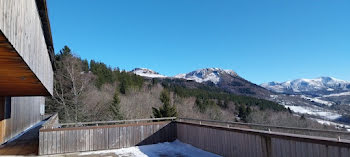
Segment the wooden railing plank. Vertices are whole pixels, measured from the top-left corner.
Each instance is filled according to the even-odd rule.
[[[41,137],[40,150],[45,150],[39,152],[39,155],[44,155],[62,153],[67,153],[80,151],[84,151],[101,150],[108,149],[123,148],[137,145],[142,144],[151,144],[161,142],[165,142],[171,140],[175,140],[175,138],[166,138],[167,135],[171,134],[170,130],[174,130],[174,128],[167,128],[170,127],[175,127],[177,126],[171,123],[175,122],[152,122],[154,123],[131,125],[123,125],[112,127],[87,127],[76,129],[58,128],[50,129],[46,129],[40,130]],[[176,137],[176,135],[169,135],[172,137]],[[45,149],[41,149],[42,147]]]
[[[198,124],[186,122],[177,122],[177,136],[182,142],[187,143],[204,150],[224,156],[243,156],[255,157],[259,156],[274,157],[315,157],[324,156],[328,153],[328,157],[340,157],[349,155],[350,142],[344,141],[335,141],[334,139],[300,135],[281,133],[262,131],[249,129],[235,128],[229,128],[222,126],[207,125],[202,123]],[[228,133],[225,132],[232,132]]]
[[[204,150],[224,156],[250,156],[254,157],[261,156],[291,156],[296,157],[311,156],[321,156],[328,153],[335,157],[340,157],[345,155],[349,155],[350,142],[340,141],[333,139],[291,134],[271,132],[258,130],[238,128],[229,128],[226,126],[217,126],[205,124],[198,124],[186,122],[153,122],[151,123],[128,124],[93,127],[66,128],[44,129],[40,131],[39,151],[40,155],[81,151],[101,150],[108,149],[123,148],[138,145],[150,144],[175,140],[176,138],[185,143],[187,143]]]

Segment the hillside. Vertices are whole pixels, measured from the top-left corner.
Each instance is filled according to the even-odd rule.
[[[281,95],[285,95],[289,97],[293,97],[296,99],[303,100],[307,105],[295,104],[289,104],[289,107],[296,112],[320,117],[324,117],[325,120],[330,120],[336,122],[350,124],[350,117],[349,119],[350,111],[350,82],[338,79],[331,77],[320,77],[313,79],[299,79],[278,83],[280,82],[271,82],[262,84],[263,87],[270,90],[271,92],[275,92],[274,98],[280,99]]]
[[[56,64],[54,92],[54,96],[47,100],[47,107],[46,109],[48,113],[58,112],[62,122],[90,121],[101,121],[121,119],[150,118],[154,116],[154,109],[162,109],[166,103],[175,109],[178,117],[184,117],[233,121],[251,122],[289,126],[302,127],[324,128],[324,126],[310,120],[293,115],[290,110],[274,102],[260,98],[259,92],[253,93],[248,93],[237,90],[238,95],[232,90],[221,85],[227,85],[230,87],[247,88],[251,88],[250,91],[268,91],[241,78],[233,72],[224,71],[224,73],[220,72],[220,81],[216,83],[209,81],[199,83],[195,81],[181,78],[167,77],[155,77],[139,76],[134,73],[141,70],[143,74],[151,73],[158,76],[158,73],[143,69],[136,69],[132,72],[127,72],[118,68],[112,68],[101,62],[83,60],[73,54],[69,48],[65,47],[55,56]],[[169,91],[168,101],[162,98],[164,91]],[[289,123],[294,120],[296,123]],[[230,84],[229,81],[236,82]],[[237,82],[242,83],[239,86]]]

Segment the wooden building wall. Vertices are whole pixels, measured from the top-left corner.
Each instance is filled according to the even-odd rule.
[[[35,0],[0,0],[0,29],[9,41],[14,48],[23,59],[32,71],[46,88],[50,94],[52,94],[53,88],[53,70],[43,32],[42,25],[40,18]]]
[[[271,133],[264,131],[252,130],[248,129],[230,128],[216,126],[204,125],[182,122],[176,122],[177,130],[177,138],[182,142],[187,143],[203,150],[211,152],[219,155],[226,156],[253,157],[350,157],[350,141],[338,141],[335,139],[299,135],[282,133]]]
[[[9,119],[5,119],[0,121],[0,144],[7,141],[12,138],[14,137],[26,129],[32,126],[40,121],[42,116],[41,117],[40,110],[40,105],[45,103],[45,98],[43,97],[12,97],[11,100],[11,116]]]

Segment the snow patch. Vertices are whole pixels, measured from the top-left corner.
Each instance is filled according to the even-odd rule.
[[[274,99],[278,98],[278,95],[270,95],[270,98]]]
[[[350,131],[350,125],[347,125],[333,122],[325,120],[318,119],[312,118],[310,119],[314,120],[323,125],[332,125],[337,127],[335,128],[345,128],[349,133]]]
[[[145,77],[154,78],[163,78],[168,77],[163,75],[162,75],[152,70],[145,68],[136,68],[131,71],[132,72],[137,75]]]
[[[306,114],[316,116],[318,116],[328,120],[334,120],[340,118],[341,116],[340,114],[328,111],[315,108],[308,107],[302,106],[295,106],[285,105],[285,108],[289,108],[288,107],[294,112],[301,114]]]
[[[179,78],[196,81],[196,82],[200,83],[208,81],[212,82],[215,84],[219,83],[222,76],[223,75],[239,76],[232,70],[226,70],[218,68],[208,68],[204,69],[200,69],[186,74],[179,74],[173,77],[178,78]]]
[[[197,148],[192,146],[188,144],[184,144],[178,140],[173,141],[175,142],[167,142],[149,145],[139,146],[132,147],[119,149],[88,152],[84,152],[79,154],[80,155],[97,155],[110,154],[112,153],[117,155],[118,156],[142,157],[148,157],[169,156],[178,156],[195,157],[199,156],[214,157],[220,157],[220,156]]]
[[[301,98],[311,101],[313,101],[317,103],[323,104],[329,106],[335,105],[333,104],[335,103],[327,101],[323,100],[320,99],[316,97],[317,98],[312,98],[302,95],[301,94]]]
[[[332,77],[318,77],[320,78],[310,79],[298,79],[290,81],[282,82],[283,83],[275,82],[264,83],[260,85],[267,89],[280,93],[292,91],[297,93],[302,92],[318,91],[323,90],[330,92],[330,91],[339,90],[349,90],[348,86],[350,85],[350,82],[342,80],[337,79]]]
[[[344,92],[340,93],[332,94],[326,95],[321,96],[323,97],[335,97],[342,96],[346,96],[350,95],[350,92]]]

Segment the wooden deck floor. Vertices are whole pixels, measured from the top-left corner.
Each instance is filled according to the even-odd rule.
[[[24,134],[18,138],[8,143],[4,144],[0,146],[0,155],[36,155],[38,154],[39,138],[39,129],[43,126],[39,125],[33,128],[32,128]]]

